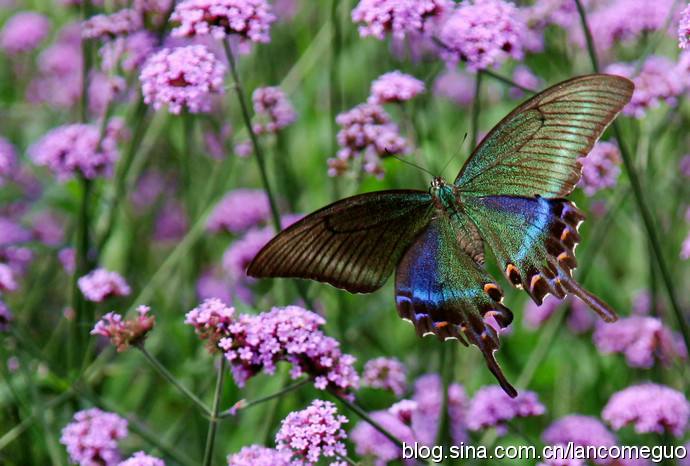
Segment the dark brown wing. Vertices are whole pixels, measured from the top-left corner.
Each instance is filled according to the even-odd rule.
[[[573,190],[580,178],[582,167],[578,159],[588,153],[610,123],[630,99],[633,91],[633,83],[625,78],[609,75],[595,74],[575,78],[558,84],[538,94],[519,106],[494,127],[473,152],[454,182],[463,193],[473,195],[506,195],[532,197],[536,195],[549,198],[566,196]]]
[[[433,212],[430,194],[415,190],[392,190],[363,194],[341,200],[317,211],[299,221],[277,235],[259,252],[248,267],[247,274],[254,277],[292,277],[310,279],[328,283],[351,292],[368,293],[380,288],[392,272],[406,249],[429,222]]]

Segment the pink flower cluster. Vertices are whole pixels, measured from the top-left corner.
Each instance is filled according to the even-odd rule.
[[[526,25],[522,15],[514,4],[501,0],[476,0],[462,3],[440,28],[438,38],[441,44],[440,55],[451,67],[461,61],[466,62],[469,69],[474,70],[480,70],[497,66],[510,57],[520,60],[523,56],[523,45],[526,34]]]
[[[209,217],[207,223],[207,227],[209,231],[216,233],[223,231],[236,234],[247,230],[252,227],[264,222],[270,218],[270,207],[268,198],[265,192],[260,190],[244,189],[236,189],[225,195],[222,200],[218,203]]]
[[[359,27],[359,33],[361,37],[371,36],[380,39],[384,39],[386,34],[390,33],[396,38],[400,39],[410,34],[423,34],[430,33],[436,25],[436,21],[446,13],[452,10],[454,6],[452,0],[361,0],[351,13],[352,19],[355,23],[361,23]]]
[[[336,121],[341,127],[337,135],[337,140],[340,147],[336,157],[328,160],[328,175],[333,176],[346,174],[353,160],[361,158],[363,163],[363,169],[368,173],[381,177],[384,171],[379,159],[392,155],[404,154],[409,151],[408,143],[399,133],[399,129],[391,120],[390,116],[379,104],[364,103],[337,116]]]
[[[258,229],[253,229],[249,231],[241,238],[231,244],[225,252],[223,256],[223,267],[230,277],[236,281],[242,282],[250,279],[252,277],[246,277],[246,271],[248,266],[256,255],[275,235],[274,230],[269,227]]]
[[[365,385],[372,387],[391,391],[397,396],[401,396],[404,392],[406,388],[406,368],[398,359],[392,358],[380,357],[368,361],[365,365],[362,378]]]
[[[107,270],[103,268],[99,268],[78,279],[78,286],[87,300],[95,302],[101,302],[110,297],[122,296],[126,296],[131,293],[131,289],[123,277],[116,272]]]
[[[154,50],[156,45],[156,39],[153,34],[145,30],[141,30],[122,37],[118,37],[112,40],[105,42],[99,50],[101,57],[101,66],[104,71],[111,71],[115,70],[120,66],[124,72],[131,72],[140,67]]]
[[[393,103],[408,101],[425,91],[425,86],[423,82],[409,75],[396,70],[382,75],[372,83],[370,93],[369,102],[374,104]]]
[[[190,37],[202,35],[211,35],[216,39],[224,39],[229,36],[237,36],[244,42],[266,43],[270,42],[270,26],[276,19],[271,10],[270,4],[265,0],[185,0],[177,5],[170,19],[180,25],[172,30],[172,35],[179,37]]]
[[[165,466],[164,461],[158,458],[148,455],[144,451],[140,451],[133,454],[133,456],[124,461],[120,462],[117,466]]]
[[[27,11],[17,13],[6,21],[0,33],[0,48],[9,55],[16,55],[22,53],[29,52],[37,48],[50,32],[50,21],[43,14]]]
[[[602,189],[614,187],[621,171],[620,165],[621,159],[619,148],[615,143],[604,141],[598,141],[587,156],[579,159],[582,165],[582,177],[579,184],[587,195],[591,196]]]
[[[155,324],[155,317],[148,314],[150,310],[149,306],[142,305],[137,308],[138,315],[135,319],[123,320],[121,315],[111,312],[104,315],[96,324],[90,333],[93,335],[100,335],[109,338],[112,344],[116,347],[118,352],[124,351],[132,345],[141,344]]]
[[[88,39],[110,39],[132,33],[141,29],[143,25],[141,14],[133,9],[126,8],[109,15],[101,14],[93,16],[82,23],[82,37]]]
[[[210,110],[211,104],[211,97],[215,94],[222,94],[224,90],[223,86],[225,67],[204,45],[192,45],[170,49],[163,49],[151,56],[143,66],[140,76],[144,101],[158,110],[167,105],[170,112],[176,114],[180,114],[184,108],[192,113],[206,112]]]
[[[598,324],[593,335],[594,343],[602,353],[623,353],[629,366],[639,368],[652,368],[656,359],[663,363],[668,363],[675,357],[687,358],[687,350],[681,338],[665,327],[660,319],[654,317],[640,316],[631,316],[610,324]]]
[[[467,426],[470,430],[475,431],[491,427],[495,427],[498,433],[506,433],[506,423],[513,419],[523,417],[538,416],[545,413],[545,408],[540,402],[536,393],[529,391],[523,391],[515,398],[510,397],[497,385],[481,387],[471,400],[467,412]]]
[[[546,445],[560,445],[567,446],[571,441],[574,446],[610,447],[616,445],[617,442],[615,436],[609,432],[605,425],[594,417],[574,414],[563,417],[552,423],[542,434],[542,439]],[[540,465],[566,466],[584,466],[584,462],[573,457],[558,457],[544,463],[540,463]],[[605,460],[598,460],[594,464],[610,464]],[[557,451],[558,455],[566,452]],[[626,463],[621,463],[621,466]]]
[[[199,306],[188,312],[185,316],[185,323],[194,327],[196,332],[202,340],[206,340],[208,349],[212,352],[218,351],[218,343],[230,333],[230,328],[235,322],[235,308],[226,306],[220,299],[212,298],[203,301]]]
[[[623,113],[641,119],[649,109],[656,108],[663,102],[672,106],[676,106],[677,98],[687,89],[686,80],[673,61],[663,56],[652,55],[646,59],[639,73],[634,75],[635,66],[631,64],[619,63],[609,65],[606,69],[607,73],[615,74],[629,78],[633,81],[635,87],[631,101],[623,108]]]
[[[292,105],[283,91],[277,87],[261,87],[254,90],[252,97],[254,111],[260,122],[254,124],[253,129],[257,134],[270,133],[275,133],[284,128],[292,124],[296,119],[297,115]]]
[[[682,12],[678,27],[678,33],[679,47],[683,49],[687,48],[690,43],[690,4],[688,4]]]
[[[348,455],[344,441],[347,437],[342,425],[348,422],[347,418],[338,414],[336,407],[333,403],[316,399],[304,410],[291,412],[282,422],[276,437],[277,451],[282,452],[291,452],[292,456],[291,466],[308,466],[316,464],[322,458],[331,458]],[[345,462],[335,461],[330,463],[331,466],[344,466]]]
[[[118,448],[118,441],[128,436],[127,421],[116,414],[102,411],[98,407],[77,412],[74,416],[73,421],[63,428],[60,441],[66,448],[72,462],[84,466],[100,465],[105,466],[114,466],[119,463],[121,457]]]
[[[632,386],[612,395],[602,412],[602,418],[616,430],[630,424],[634,426],[636,432],[641,433],[655,432],[660,433],[667,432],[677,437],[682,437],[686,431],[690,417],[690,404],[682,393],[667,386],[651,383],[645,383]]]
[[[453,68],[444,70],[434,81],[433,91],[435,95],[440,96],[456,104],[463,106],[468,106],[474,101],[474,78],[469,74]]]
[[[242,448],[238,453],[229,455],[227,459],[228,466],[292,466],[291,458],[292,454],[291,451],[279,451],[275,449],[257,445],[253,445]]]
[[[14,273],[9,265],[0,262],[0,294],[7,292],[15,291],[17,289],[18,285],[15,279]]]
[[[98,177],[109,177],[112,173],[114,164],[119,156],[117,148],[117,135],[111,130],[107,130],[102,139],[98,126],[89,124],[71,124],[52,129],[28,149],[29,155],[37,165],[48,167],[61,181],[73,176],[78,173],[88,179],[94,179]]]

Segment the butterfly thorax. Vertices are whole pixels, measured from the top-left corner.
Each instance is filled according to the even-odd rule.
[[[455,186],[446,182],[442,177],[434,177],[431,183],[429,192],[433,199],[433,203],[437,209],[450,213],[456,212],[459,204],[460,204],[459,194]]]

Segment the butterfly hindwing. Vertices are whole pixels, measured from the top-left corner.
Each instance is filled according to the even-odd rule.
[[[465,210],[480,230],[482,236],[489,245],[506,277],[513,285],[524,289],[538,305],[548,293],[562,299],[567,294],[572,294],[580,298],[607,321],[615,321],[616,315],[610,307],[581,287],[572,276],[572,271],[576,266],[575,249],[580,239],[577,229],[585,217],[572,202],[561,198],[549,199],[541,197],[496,196],[470,197],[465,202]]]
[[[454,182],[463,194],[474,195],[508,195],[532,197],[538,195],[549,198],[566,196],[572,191],[580,178],[582,168],[579,159],[587,154],[609,124],[630,99],[633,89],[633,83],[622,77],[598,74],[579,77],[558,84],[533,97],[514,110],[492,129],[473,152]]]
[[[506,391],[513,396],[516,392],[503,375],[494,357],[494,352],[499,346],[498,336],[493,328],[484,321],[484,316],[493,315],[500,326],[507,326],[512,320],[512,312],[501,304],[502,293],[491,277],[465,251],[458,241],[458,233],[448,216],[440,215],[433,219],[403,256],[396,270],[396,306],[401,317],[412,322],[420,336],[435,334],[440,339],[456,338],[465,344],[470,343],[479,347],[485,358],[489,367]]]
[[[256,256],[248,267],[248,275],[255,277],[294,277],[322,281],[351,292],[368,293],[380,288],[394,269],[405,250],[429,221],[432,213],[431,196],[426,192],[414,190],[391,190],[362,194],[341,200],[319,210],[298,221],[271,240]]]

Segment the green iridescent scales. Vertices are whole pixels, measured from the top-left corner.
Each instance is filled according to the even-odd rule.
[[[504,118],[484,139],[468,159],[453,185],[435,177],[428,193],[414,190],[394,190],[363,194],[342,200],[315,212],[280,233],[258,253],[246,272],[253,277],[296,277],[322,281],[352,292],[371,292],[381,287],[396,267],[396,306],[401,316],[414,324],[419,335],[434,334],[441,339],[454,338],[480,347],[488,366],[510,396],[518,394],[502,373],[493,355],[499,345],[496,331],[486,321],[490,315],[501,328],[511,323],[513,314],[502,304],[503,293],[484,267],[484,244],[490,248],[510,284],[524,289],[537,304],[549,293],[561,298],[568,294],[579,297],[607,321],[615,320],[615,313],[602,301],[581,287],[571,275],[576,265],[574,250],[580,238],[577,230],[584,216],[572,203],[562,198],[572,191],[581,177],[580,157],[584,157],[632,95],[633,85],[628,79],[606,75],[588,75],[560,83],[531,98]]]

